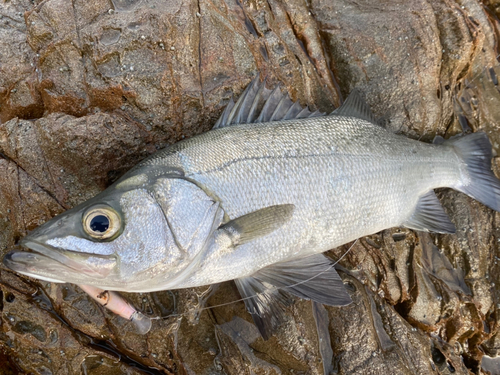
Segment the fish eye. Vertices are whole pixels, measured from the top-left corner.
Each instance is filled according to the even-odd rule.
[[[109,228],[109,219],[107,216],[103,215],[97,215],[92,218],[90,222],[90,228],[93,232],[100,233],[105,233]]]
[[[93,238],[105,240],[114,237],[119,231],[121,227],[121,220],[118,214],[110,207],[102,205],[98,206],[94,206],[85,213],[83,217],[83,227],[86,233]]]

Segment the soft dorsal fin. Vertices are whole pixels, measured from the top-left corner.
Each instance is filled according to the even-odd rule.
[[[433,190],[420,197],[420,198],[414,211],[410,218],[402,225],[405,227],[416,230],[428,232],[447,233],[455,233],[455,227],[443,209]]]
[[[298,101],[294,102],[289,98],[288,94],[284,95],[278,85],[273,91],[265,88],[266,80],[260,83],[260,78],[258,75],[247,87],[241,95],[235,104],[232,98],[213,128],[213,129],[225,127],[238,124],[277,121],[320,116],[325,115],[318,111],[312,112],[306,107],[302,107]]]
[[[372,113],[369,106],[362,97],[358,89],[354,89],[350,94],[343,104],[338,108],[333,111],[330,115],[352,117],[354,117],[365,120],[374,124],[379,125],[377,120]]]
[[[311,256],[270,265],[247,277],[235,280],[237,286],[248,310],[252,316],[255,323],[264,339],[269,338],[272,333],[284,319],[283,309],[286,305],[286,292],[302,298],[333,306],[343,306],[352,302],[350,296],[346,291],[342,280],[339,276],[330,260],[320,253]]]

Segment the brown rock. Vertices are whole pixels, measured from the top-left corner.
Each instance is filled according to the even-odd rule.
[[[331,112],[354,87],[361,88],[374,112],[392,130],[430,142],[436,134],[448,137],[464,130],[486,130],[498,155],[500,151],[498,73],[498,1],[473,0],[398,1],[255,0],[175,1],[111,0],[42,1],[12,0],[0,4],[0,255],[5,254],[21,237],[51,217],[97,194],[140,160],[167,144],[209,130],[232,95],[237,97],[256,74],[267,77],[270,86],[280,83],[294,99],[321,111]],[[494,369],[499,349],[500,280],[498,247],[500,215],[459,193],[444,189],[438,195],[457,228],[456,235],[431,235],[395,228],[358,240],[341,260],[341,273],[354,302],[348,307],[311,307],[311,302],[298,300],[286,310],[288,321],[268,342],[259,337],[241,301],[232,283],[224,283],[215,291],[206,288],[126,295],[135,306],[156,319],[148,335],[136,334],[133,325],[97,305],[76,286],[41,283],[0,268],[0,362],[10,361],[0,373],[66,374],[177,373],[183,374],[236,373],[378,374],[481,373],[482,353],[486,353],[483,370]],[[349,245],[331,251],[333,260],[344,256]]]

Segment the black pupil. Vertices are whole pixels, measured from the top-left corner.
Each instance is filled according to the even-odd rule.
[[[93,232],[103,233],[107,231],[109,227],[109,220],[106,216],[102,215],[98,215],[93,218],[92,219],[90,223],[90,227]]]

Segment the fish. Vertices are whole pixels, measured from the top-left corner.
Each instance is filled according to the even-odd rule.
[[[423,143],[389,131],[379,124],[358,90],[354,90],[342,105],[329,115],[310,110],[276,88],[270,91],[257,75],[235,103],[232,98],[212,130],[166,147],[142,161],[103,192],[43,224],[21,240],[20,245],[27,250],[13,250],[3,257],[4,265],[16,272],[50,282],[79,284],[96,299],[105,291],[146,292],[195,287],[234,280],[247,308],[264,339],[269,338],[285,318],[283,312],[290,300],[290,295],[333,306],[345,306],[352,301],[333,263],[323,252],[388,228],[401,226],[420,231],[455,233],[455,227],[441,205],[433,189],[447,187],[465,193],[493,210],[500,211],[500,183],[491,170],[492,148],[486,133],[478,132],[445,140],[438,137],[433,144]],[[136,312],[116,296],[114,310],[129,320]]]

